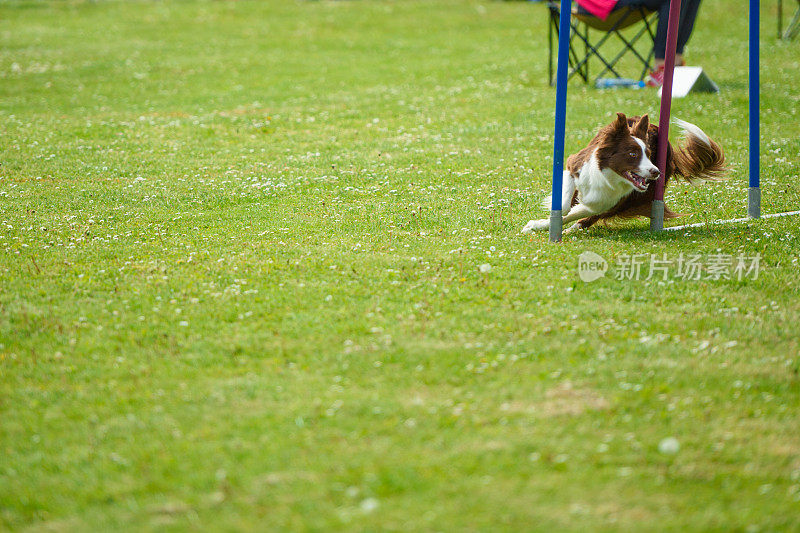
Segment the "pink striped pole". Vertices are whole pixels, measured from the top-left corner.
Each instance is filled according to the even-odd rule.
[[[658,130],[657,160],[656,165],[661,173],[660,178],[656,181],[654,199],[652,203],[650,229],[654,231],[659,231],[663,229],[664,219],[664,195],[667,161],[667,152],[674,71],[678,29],[680,16],[681,0],[671,0],[670,5],[665,55],[664,76],[661,97]]]

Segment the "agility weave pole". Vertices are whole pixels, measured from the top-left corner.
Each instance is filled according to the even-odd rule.
[[[759,0],[749,0],[749,180],[747,218],[720,221],[713,224],[735,223],[757,218],[771,218],[798,215],[800,210],[761,216],[760,164],[760,9]],[[562,15],[571,13],[571,0],[561,0],[561,17],[559,23],[558,65],[557,70],[552,201],[550,223],[550,241],[559,243],[562,239],[563,222],[562,217],[562,186],[563,178],[567,83],[568,51],[570,26],[568,17]],[[675,59],[681,0],[671,0],[670,5],[665,60],[665,69],[660,108],[658,156],[656,164],[662,174],[657,182],[651,209],[650,229],[656,231],[664,230],[664,194],[667,146],[669,129]],[[665,228],[670,231],[703,226],[706,222]]]
[[[748,85],[749,97],[749,180],[747,218],[741,218],[708,223],[699,223],[665,228],[669,230],[679,230],[710,225],[744,222],[751,219],[772,218],[800,215],[800,211],[795,211],[761,215],[760,164],[760,7],[759,0],[749,0],[749,81]]]
[[[650,229],[654,231],[662,230],[664,226],[664,196],[667,165],[668,142],[675,60],[678,30],[680,16],[681,0],[671,0],[670,4],[665,55],[664,74],[661,97],[658,129],[658,154],[656,165],[661,174],[655,185],[654,198],[651,207]]]
[[[563,223],[562,214],[562,197],[565,133],[568,60],[570,37],[571,0],[561,0],[560,9],[557,70],[556,79],[556,96],[552,188],[552,197],[549,236],[551,242],[560,242],[562,238]]]
[[[749,0],[749,81],[748,85],[749,97],[749,179],[747,217],[713,222],[706,222],[663,228],[670,231],[733,223],[745,222],[752,219],[771,218],[800,215],[800,211],[794,211],[761,215],[760,165],[760,7],[759,0]]]
[[[718,223],[742,222],[748,219],[761,218],[760,161],[760,9],[759,0],[749,0],[749,74],[748,78],[749,104],[749,179],[747,219],[735,219],[722,221]],[[656,231],[664,229],[663,224],[664,203],[663,198],[669,123],[677,30],[681,0],[671,0],[665,62],[665,74],[662,92],[659,125],[658,159],[657,166],[662,174],[657,182],[651,214],[651,229]],[[667,229],[676,230],[707,225],[704,223],[672,227]],[[799,211],[768,215],[763,218],[769,218],[799,214]]]
[[[760,49],[760,9],[759,0],[750,0],[749,7],[749,123],[749,179],[748,202],[748,218],[760,218],[761,214],[760,167]]]
[[[561,242],[563,228],[562,207],[562,197],[567,85],[567,76],[570,33],[571,0],[561,0],[560,9],[558,53],[556,80],[556,97],[551,211],[549,232],[550,242]],[[681,0],[671,0],[669,16],[665,60],[665,74],[662,92],[659,125],[659,155],[657,163],[661,176],[656,184],[655,199],[652,204],[651,229],[658,230],[663,229],[664,193],[667,148],[674,68]]]

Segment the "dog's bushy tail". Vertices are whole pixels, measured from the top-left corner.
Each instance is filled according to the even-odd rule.
[[[683,143],[675,149],[674,155],[675,165],[675,173],[690,182],[695,180],[716,181],[724,179],[728,169],[723,151],[719,145],[697,126],[688,122],[678,119],[674,119],[675,124],[681,129],[684,135]]]

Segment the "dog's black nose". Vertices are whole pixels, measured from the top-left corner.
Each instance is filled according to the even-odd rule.
[[[659,170],[656,168],[654,168],[650,170],[650,179],[655,180],[659,178],[661,174]]]

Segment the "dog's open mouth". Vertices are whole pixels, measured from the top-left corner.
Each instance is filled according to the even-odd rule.
[[[621,175],[626,179],[633,185],[635,189],[642,192],[647,190],[648,186],[647,180],[643,177],[631,171],[626,171]]]

